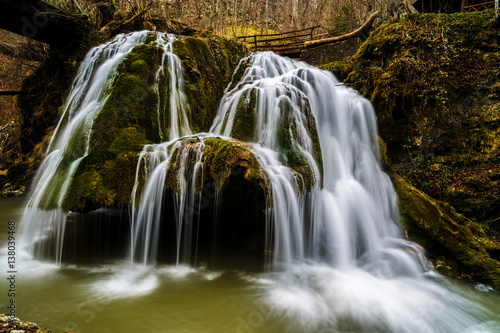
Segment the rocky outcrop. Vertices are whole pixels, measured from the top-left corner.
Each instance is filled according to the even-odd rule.
[[[51,333],[50,329],[43,328],[38,326],[38,324],[21,320],[17,318],[12,319],[12,318],[3,314],[0,314],[0,332],[33,333]],[[67,333],[73,333],[71,332],[64,332]]]
[[[225,89],[230,82],[234,71],[242,57],[249,52],[243,44],[227,39],[216,36],[208,38],[202,38],[188,37],[174,41],[173,47],[175,52],[179,57],[182,63],[186,87],[185,91],[187,99],[191,109],[191,116],[190,121],[194,132],[201,132],[208,131],[216,114],[218,106]]]
[[[387,155],[387,148],[382,140],[380,148],[383,167],[390,177],[397,193],[400,210],[401,226],[407,238],[423,246],[426,251],[426,255],[433,263],[436,270],[442,274],[466,280],[483,282],[500,291],[500,244],[492,241],[479,225],[455,211],[453,207],[446,203],[435,199],[414,187],[407,181],[396,173],[390,165]]]

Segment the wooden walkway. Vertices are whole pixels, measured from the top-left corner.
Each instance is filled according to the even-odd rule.
[[[294,58],[296,58],[300,56],[301,51],[305,49],[305,42],[319,39],[329,34],[315,34],[315,31],[321,26],[315,26],[309,28],[287,32],[274,34],[249,35],[237,37],[240,40],[250,45],[252,51],[273,51],[278,54]]]
[[[466,6],[463,8],[463,12],[470,12],[481,11],[495,7],[495,1],[488,1],[490,2],[485,2],[483,3]]]

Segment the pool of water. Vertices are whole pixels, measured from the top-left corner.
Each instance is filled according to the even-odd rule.
[[[25,252],[18,250],[16,282],[16,315],[22,319],[33,321],[55,333],[70,330],[87,333],[144,332],[391,332],[403,322],[402,332],[500,332],[500,298],[486,287],[459,284],[434,275],[417,282],[408,279],[388,280],[371,277],[365,272],[342,272],[315,264],[299,266],[287,273],[256,272],[251,270],[209,270],[203,267],[171,266],[143,266],[120,262],[98,266],[59,266],[34,260]],[[0,238],[2,274],[7,275],[6,243],[9,220],[20,221],[25,200],[16,198],[0,199]],[[4,310],[9,301],[6,278],[1,278],[1,303]],[[458,323],[454,326],[442,323],[454,320]]]

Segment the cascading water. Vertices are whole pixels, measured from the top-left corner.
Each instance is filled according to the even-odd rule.
[[[285,331],[346,332],[489,332],[477,328],[489,316],[482,309],[453,290],[432,271],[419,247],[401,237],[398,226],[397,199],[390,180],[380,167],[375,115],[369,102],[341,84],[332,74],[269,52],[254,54],[241,63],[249,65],[240,81],[230,85],[223,98],[209,134],[186,137],[191,134],[180,61],[172,52],[173,36],[157,34],[157,44],[164,49],[160,68],[155,72],[159,101],[156,111],[160,138],[167,142],[145,145],[138,158],[130,205],[130,259],[146,265],[157,262],[160,229],[164,212],[165,181],[175,169],[172,211],[175,221],[175,264],[193,263],[191,251],[199,236],[197,220],[200,197],[197,190],[204,173],[202,157],[207,137],[217,136],[227,140],[231,137],[252,142],[252,150],[270,182],[270,203],[266,235],[267,253],[272,253],[274,271],[259,275],[260,294],[274,316],[286,320],[282,327]],[[80,162],[89,152],[89,139],[94,119],[105,102],[118,65],[135,46],[144,42],[147,31],[120,36],[90,52],[81,66],[45,159],[37,174],[33,194],[23,218],[24,244],[37,244],[37,251],[61,261],[66,218],[61,206],[72,177]],[[246,134],[240,134],[238,125],[242,105],[247,107]],[[149,268],[134,277],[132,287],[150,273]],[[57,242],[42,241],[51,238]]]
[[[237,111],[243,99],[255,99],[254,152],[270,180],[272,187],[272,219],[269,230],[273,235],[274,267],[279,270],[264,282],[265,298],[274,313],[291,321],[285,325],[287,331],[358,332],[472,332],[487,315],[468,301],[441,285],[418,246],[401,238],[398,225],[397,199],[390,179],[380,168],[376,123],[373,109],[370,103],[352,90],[343,86],[331,73],[267,52],[253,55],[240,83],[233,90],[227,91],[212,128],[214,132],[228,135],[232,134]],[[295,171],[283,164],[288,162],[283,156],[279,128],[283,122],[283,109],[279,105],[283,99],[290,103],[292,112],[286,117],[295,123],[296,152],[305,156],[304,163],[314,166],[312,132],[306,130],[304,110],[307,103],[316,119],[323,163],[321,168],[314,168],[314,182],[309,193],[300,194]],[[318,169],[324,170],[321,183]],[[428,310],[429,305],[440,311]]]
[[[158,251],[160,227],[162,220],[162,216],[165,182],[170,162],[176,167],[176,187],[179,192],[174,194],[174,208],[176,227],[176,254],[175,261],[177,265],[181,263],[190,263],[192,238],[194,231],[194,218],[199,215],[194,210],[201,205],[195,205],[195,200],[199,200],[199,195],[196,194],[196,182],[203,170],[201,159],[204,149],[203,141],[181,147],[181,141],[174,140],[163,144],[153,145],[146,145],[139,158],[131,204],[132,208],[131,259],[138,260],[145,265],[156,263],[156,258]],[[137,194],[137,188],[140,182],[139,176],[144,168],[144,187],[139,201],[136,200]],[[187,164],[192,158],[191,154],[195,155],[193,168],[188,168]],[[151,176],[146,170],[151,170]],[[177,156],[172,157],[175,151]]]
[[[167,83],[164,93],[169,95],[167,99],[169,101],[167,106],[160,101],[158,104],[158,123],[161,134],[162,123],[160,119],[163,114],[165,118],[170,118],[169,129],[169,139],[173,140],[185,135],[191,134],[190,125],[187,116],[187,101],[183,90],[184,86],[181,63],[178,57],[173,52],[173,42],[175,39],[175,35],[166,35],[161,33],[157,35],[157,41],[158,45],[162,46],[164,50],[160,68],[157,73],[157,81],[159,92],[159,97],[162,96],[160,84],[160,80],[161,76],[167,76]],[[167,73],[165,70],[167,67]]]
[[[421,265],[426,263],[417,247],[401,238],[396,223],[398,214],[395,193],[388,177],[381,170],[378,158],[378,140],[373,109],[368,101],[342,85],[330,73],[269,53],[260,53],[252,57],[250,66],[241,79],[242,84],[227,92],[212,128],[214,132],[226,135],[231,135],[236,112],[241,99],[248,99],[250,95],[255,94],[255,152],[272,183],[275,264],[289,263],[311,259],[341,268],[359,266],[387,277],[402,274],[415,275],[422,271]],[[291,104],[288,117],[293,119],[297,153],[307,156],[306,162],[312,167],[314,184],[309,194],[300,194],[295,190],[298,186],[292,170],[283,165],[281,156],[280,135],[288,135],[275,130],[282,125],[283,110],[280,106],[283,100]],[[304,111],[308,105],[317,121],[323,165],[318,168],[313,157],[313,133],[308,133]],[[319,169],[323,170],[323,187],[320,181]]]
[[[159,92],[162,88],[168,96],[169,105],[162,105],[161,100],[162,93],[159,93],[160,100],[158,104],[158,121],[160,125],[160,115],[170,119],[169,128],[169,137],[170,141],[155,145],[146,145],[140,155],[136,173],[131,205],[131,217],[132,221],[130,254],[132,261],[137,260],[145,264],[155,264],[158,250],[160,226],[162,219],[162,215],[165,180],[173,153],[182,144],[178,139],[182,136],[191,134],[190,126],[187,116],[187,104],[183,89],[184,87],[181,64],[179,58],[173,52],[173,42],[176,38],[172,35],[158,34],[157,43],[163,47],[164,51],[160,68],[157,73],[156,78]],[[189,263],[191,242],[191,238],[193,233],[191,217],[196,216],[193,212],[195,196],[195,179],[202,170],[202,164],[200,160],[203,152],[203,142],[197,143],[199,144],[182,147],[176,156],[179,167],[177,182],[178,193],[174,194],[174,208],[176,223],[176,264]],[[192,177],[186,177],[186,166],[188,158],[194,150],[196,155]],[[144,183],[142,193],[137,193],[141,175]],[[166,87],[160,86],[161,76],[167,76]],[[144,174],[142,170],[142,163],[144,163]],[[179,257],[183,252],[183,259]],[[181,250],[182,239],[184,244]],[[141,200],[136,200],[139,195]],[[147,171],[151,170],[151,176]]]
[[[48,148],[47,155],[39,169],[33,183],[33,194],[27,206],[22,220],[24,244],[37,245],[36,254],[41,257],[55,257],[56,263],[61,263],[62,252],[67,214],[62,211],[62,204],[73,175],[82,159],[89,153],[89,143],[93,122],[107,99],[109,91],[109,86],[112,82],[118,65],[132,50],[136,46],[144,41],[147,32],[143,31],[125,35],[118,35],[111,41],[93,49],[87,54],[77,74],[60,120]],[[55,244],[45,240],[56,238]]]

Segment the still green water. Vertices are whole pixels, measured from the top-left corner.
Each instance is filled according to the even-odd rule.
[[[86,333],[145,332],[339,332],[368,332],[351,323],[335,324],[346,329],[338,330],[329,329],[327,324],[321,322],[321,316],[326,316],[311,298],[321,296],[341,304],[340,308],[358,306],[360,313],[367,310],[375,317],[380,309],[369,308],[373,303],[376,308],[390,305],[394,296],[394,306],[398,301],[413,302],[403,290],[395,290],[402,296],[383,295],[374,304],[369,298],[372,293],[365,293],[369,283],[363,284],[366,279],[353,280],[357,275],[348,276],[348,280],[338,291],[338,298],[315,294],[313,290],[283,285],[274,289],[266,296],[266,287],[274,283],[267,273],[250,273],[242,271],[209,271],[203,268],[177,267],[170,266],[154,267],[132,266],[125,262],[95,267],[57,266],[32,260],[29,256],[18,250],[16,284],[16,315],[22,319],[32,321],[57,333],[67,330]],[[496,293],[489,291],[480,291],[472,286],[452,283],[453,293],[458,293],[467,298],[470,305],[481,307],[481,314],[473,313],[471,317],[478,316],[478,321],[469,327],[464,327],[463,332],[500,332],[500,299]],[[0,199],[0,246],[6,253],[7,225],[9,220],[20,221],[25,200],[16,198]],[[453,304],[448,295],[442,295],[449,303],[433,300],[418,308],[424,312],[420,318],[428,318],[432,324],[435,316],[448,315],[443,307]],[[2,278],[1,304],[4,312],[8,302],[6,278]],[[320,269],[314,278],[314,283],[320,284],[325,271]],[[2,263],[2,275],[7,275],[6,264]],[[354,301],[344,297],[347,289]],[[414,287],[414,282],[409,282],[408,291]],[[6,254],[2,253],[1,260],[6,262]],[[360,295],[366,304],[355,299]],[[426,323],[422,324],[422,332],[426,332]],[[271,303],[266,301],[269,295],[273,297]],[[303,279],[309,275],[299,274]],[[353,290],[348,290],[348,286],[354,286]],[[385,332],[380,329],[371,332]],[[291,286],[298,281],[291,281]]]
[[[279,326],[273,325],[267,320],[269,312],[257,301],[256,290],[252,286],[252,276],[243,272],[235,271],[215,272],[187,267],[131,267],[126,263],[89,268],[73,267],[59,268],[52,264],[33,261],[21,253],[18,256],[18,270],[16,288],[17,317],[35,322],[44,327],[51,329],[53,333],[71,329],[80,332],[231,332],[254,330],[271,332],[279,330]],[[7,221],[12,220],[20,222],[25,199],[0,199],[0,214],[1,226],[0,245],[4,250],[7,237]],[[2,312],[6,312],[5,306],[9,299],[4,277],[2,281]],[[2,276],[7,274],[4,268]]]

